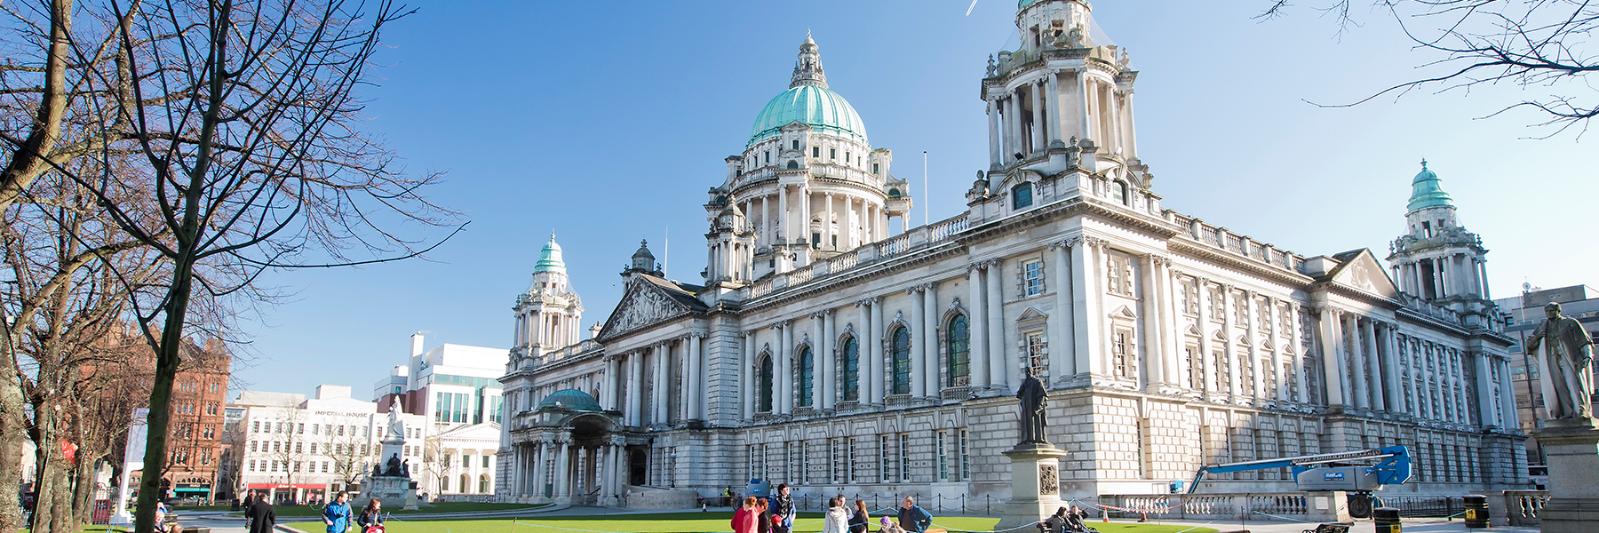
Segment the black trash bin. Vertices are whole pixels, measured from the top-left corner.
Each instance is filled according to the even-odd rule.
[[[1402,528],[1400,514],[1398,508],[1384,507],[1374,509],[1372,514],[1375,527],[1375,533],[1401,533]]]
[[[1490,515],[1486,495],[1467,495],[1463,497],[1465,508],[1465,524],[1468,529],[1491,528]]]

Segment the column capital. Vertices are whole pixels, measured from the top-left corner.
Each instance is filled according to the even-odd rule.
[[[612,434],[609,439],[609,445],[620,447],[621,446],[625,446],[626,442],[626,438],[621,435],[616,435]]]

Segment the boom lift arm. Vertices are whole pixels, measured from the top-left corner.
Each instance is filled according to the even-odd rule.
[[[1316,490],[1369,490],[1385,485],[1402,484],[1411,477],[1410,456],[1406,447],[1397,445],[1380,448],[1213,465],[1200,468],[1186,492],[1192,495],[1206,475],[1283,468],[1289,468],[1300,487]],[[1303,475],[1308,472],[1314,477],[1321,472],[1321,480],[1312,480]]]

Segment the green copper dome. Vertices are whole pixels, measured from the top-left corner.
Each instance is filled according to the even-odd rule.
[[[1039,2],[1041,0],[1019,0],[1018,9],[1022,9]]]
[[[772,99],[756,118],[749,143],[752,145],[761,140],[778,135],[782,127],[794,122],[799,122],[822,132],[854,137],[863,142],[867,140],[864,124],[856,110],[840,95],[826,87],[806,84],[789,88]]]
[[[1422,160],[1422,169],[1414,178],[1412,183],[1413,191],[1408,203],[1408,210],[1412,212],[1422,209],[1438,207],[1453,207],[1452,200],[1449,194],[1442,190],[1439,179],[1435,173],[1427,168],[1427,162]]]
[[[555,240],[555,236],[552,232],[548,241],[542,249],[538,261],[535,266],[534,272],[566,271],[562,255],[562,250],[559,244]]]
[[[539,402],[538,408],[553,407],[559,407],[575,411],[585,411],[598,412],[603,410],[595,398],[586,392],[576,389],[562,389],[549,394]]]
[[[867,139],[864,124],[856,110],[840,95],[829,89],[817,45],[808,32],[797,57],[789,88],[771,99],[756,118],[748,145],[779,135],[781,128],[791,123],[798,122],[821,132],[852,137],[864,143]]]

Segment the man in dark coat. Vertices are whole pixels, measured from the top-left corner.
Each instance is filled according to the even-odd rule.
[[[256,498],[246,511],[249,533],[273,533],[276,519],[275,511],[266,497],[263,495]]]
[[[1031,368],[1027,368],[1025,377],[1017,393],[1019,399],[1022,440],[1022,444],[1031,443],[1044,444],[1048,443],[1045,433],[1045,410],[1047,402],[1047,392],[1042,381],[1035,376]]]

